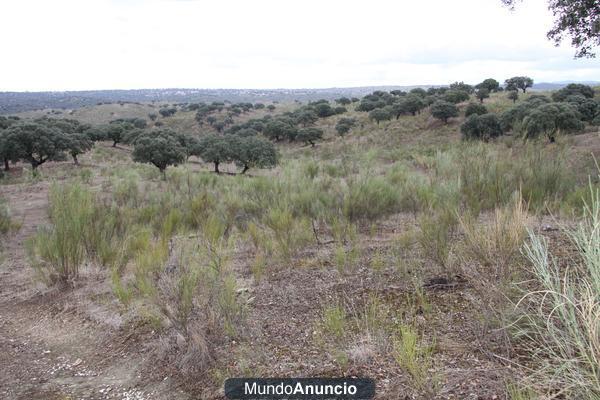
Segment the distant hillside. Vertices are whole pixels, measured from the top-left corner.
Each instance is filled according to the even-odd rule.
[[[318,100],[323,98],[329,100],[343,96],[352,96],[361,97],[375,90],[409,89],[417,86],[404,87],[396,86],[380,87],[333,88],[325,89],[273,89],[269,90],[253,89],[157,89],[123,90],[76,91],[58,92],[0,92],[0,114],[5,114],[44,109],[73,109],[103,103],[129,102],[134,103],[163,102],[172,102],[176,103],[193,102],[229,101],[234,102],[264,102],[275,101],[282,102]]]
[[[553,90],[557,90],[571,83],[578,83],[588,85],[593,87],[600,85],[600,82],[595,81],[579,82],[563,81],[565,82],[547,82],[535,83],[532,88],[534,90],[549,91]]]
[[[308,89],[156,89],[122,90],[75,91],[55,92],[0,92],[0,114],[7,114],[46,109],[73,109],[105,103],[117,103],[121,102],[132,103],[167,102],[176,103],[221,101],[242,102],[275,102],[308,101],[322,99],[330,100],[344,96],[351,97],[361,97],[376,90],[408,90],[418,87],[427,88],[432,86],[422,85],[412,86],[373,86],[342,88]],[[534,84],[533,90],[557,90],[570,82]],[[600,82],[583,82],[587,84],[596,85]]]

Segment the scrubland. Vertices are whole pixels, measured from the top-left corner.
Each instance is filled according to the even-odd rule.
[[[181,165],[167,168],[164,178],[154,166],[131,162],[130,147],[101,141],[80,157],[80,167],[64,161],[44,164],[35,175],[21,164],[0,181],[0,219],[3,307],[0,328],[3,336],[48,348],[51,355],[39,362],[33,351],[16,352],[3,337],[1,345],[12,358],[1,359],[2,367],[22,371],[1,383],[6,396],[17,398],[120,398],[131,392],[140,398],[223,398],[222,385],[225,378],[245,376],[365,376],[377,380],[377,399],[435,398],[486,399],[598,398],[600,394],[600,226],[599,171],[594,159],[600,154],[600,131],[590,126],[577,135],[559,135],[553,144],[544,139],[526,140],[513,133],[487,142],[461,140],[460,128],[466,103],[459,103],[461,114],[444,125],[427,111],[376,123],[350,105],[344,114],[321,118],[314,124],[325,133],[316,146],[278,142],[279,165],[271,170],[252,169],[247,175],[216,174],[194,155]],[[209,127],[198,127],[192,111],[181,111],[163,122],[174,130],[202,135]],[[107,104],[71,113],[89,123],[114,119]],[[501,92],[484,101],[490,111],[500,113],[513,105]],[[356,124],[344,137],[337,134],[334,126],[343,117],[355,117]],[[58,357],[78,358],[78,365],[50,372]],[[120,380],[110,380],[126,358],[135,372]],[[259,109],[237,117],[236,122],[267,115]],[[94,370],[94,374],[74,379],[82,365]],[[19,380],[33,378],[40,384],[16,387]],[[272,113],[294,110],[295,104],[283,104]],[[120,117],[143,117],[148,111],[137,111]],[[231,163],[221,171],[236,171]],[[26,368],[40,363],[48,368]],[[65,327],[52,331],[61,320]]]

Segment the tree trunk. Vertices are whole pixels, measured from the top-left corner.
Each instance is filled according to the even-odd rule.
[[[77,159],[77,154],[72,154],[72,157],[75,165],[79,166],[78,157]]]
[[[214,162],[214,167],[215,165],[214,172],[216,173],[220,173],[219,168],[219,162]]]
[[[244,165],[244,167],[241,173],[241,174],[245,174],[249,169],[249,166],[248,165]]]
[[[309,141],[309,142],[311,145],[311,147],[315,147],[315,143],[313,141]]]
[[[117,141],[114,141],[112,147],[116,147],[117,143]]]
[[[8,158],[5,158],[4,161],[4,167],[5,171],[9,171],[10,170],[9,163],[9,162]]]

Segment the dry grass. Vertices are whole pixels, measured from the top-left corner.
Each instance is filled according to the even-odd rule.
[[[521,317],[515,324],[516,334],[526,345],[538,369],[528,377],[528,384],[550,394],[560,393],[568,398],[574,398],[590,400],[599,398],[600,392],[600,192],[595,191],[592,196],[592,202],[585,207],[583,220],[576,229],[567,231],[578,251],[579,259],[573,259],[565,268],[561,268],[556,258],[551,255],[547,239],[530,232],[530,242],[524,247],[524,253],[532,265],[536,288],[529,291],[516,305]]]

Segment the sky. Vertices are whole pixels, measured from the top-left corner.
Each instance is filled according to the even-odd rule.
[[[537,82],[566,81],[600,81],[600,59],[573,59],[574,51],[567,42],[557,48],[545,37],[553,22],[545,0],[524,0],[513,13],[502,5],[500,0],[301,0],[1,0],[0,5],[3,58],[0,64],[0,91],[81,90],[153,88],[321,88],[389,85],[429,85],[463,81],[474,84],[490,76],[500,81],[515,75],[529,75]]]

